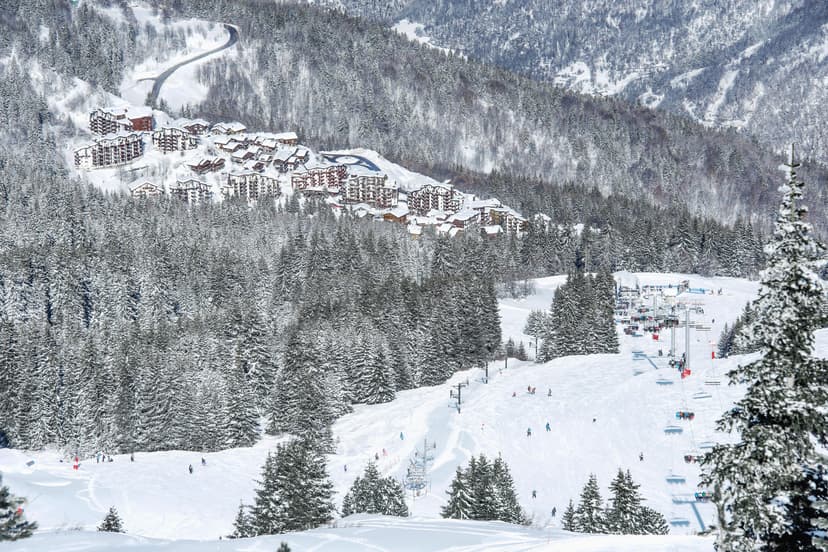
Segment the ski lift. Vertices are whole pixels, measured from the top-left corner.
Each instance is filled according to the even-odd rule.
[[[670,525],[676,527],[686,527],[690,525],[690,520],[684,517],[671,517],[669,521]]]
[[[702,450],[712,450],[716,445],[715,441],[711,441],[707,440],[709,441],[704,441],[698,444],[698,448]]]
[[[686,482],[686,478],[682,475],[670,473],[665,477],[667,484],[683,484]]]
[[[720,386],[722,381],[718,378],[711,378],[704,381],[704,384],[708,386]]]
[[[656,380],[656,384],[659,385],[673,385],[674,382],[671,380],[663,377]]]
[[[703,390],[699,390],[692,395],[692,398],[697,400],[708,399],[712,397],[713,396],[709,393]]]
[[[694,496],[690,494],[676,494],[672,496],[672,502],[675,504],[686,504],[696,502],[696,500]]]
[[[692,421],[693,420],[695,416],[694,412],[681,410],[675,413],[675,417],[680,420],[688,420]]]
[[[670,434],[679,434],[683,433],[683,429],[681,426],[675,425],[667,425],[664,429],[664,433],[669,435]]]
[[[700,451],[690,451],[684,454],[684,459],[685,463],[698,463],[704,458],[704,454]]]
[[[712,499],[712,493],[703,489],[702,491],[698,491],[694,493],[694,497],[697,502],[710,502]]]

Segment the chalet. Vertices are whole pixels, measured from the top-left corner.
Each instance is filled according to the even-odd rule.
[[[244,170],[249,171],[263,172],[266,168],[266,163],[260,160],[252,159],[243,164]]]
[[[281,144],[290,146],[294,146],[298,144],[298,135],[294,132],[287,132],[283,133],[279,133],[272,136],[277,142]]]
[[[242,142],[239,142],[233,139],[229,139],[226,143],[222,144],[217,144],[219,148],[225,152],[230,153],[235,153],[246,149],[246,145]]]
[[[407,226],[407,230],[413,239],[419,239],[423,232],[423,227],[419,225],[415,224],[410,224]]]
[[[190,178],[192,179],[178,180],[169,188],[170,195],[188,203],[195,204],[204,201],[208,201],[212,199],[212,193],[207,184],[199,180]]]
[[[242,133],[246,132],[247,128],[242,124],[238,122],[232,122],[228,123],[218,123],[214,125],[211,129],[211,134],[216,134],[233,135]]]
[[[129,186],[130,193],[133,198],[139,198],[146,199],[159,197],[162,193],[162,188],[147,180],[138,180]]]
[[[152,133],[152,142],[155,148],[164,153],[189,150],[197,147],[198,141],[197,137],[185,129],[176,127],[164,127]]]
[[[200,159],[196,162],[188,165],[192,171],[198,174],[204,174],[208,172],[214,172],[223,168],[225,164],[225,160],[220,157],[206,157]]]
[[[446,223],[450,224],[455,227],[462,229],[466,229],[479,224],[480,222],[481,216],[478,211],[470,209],[464,209],[452,215],[447,219]]]
[[[277,179],[272,177],[261,174],[254,171],[244,171],[240,172],[230,173],[223,193],[230,197],[236,197],[243,198],[249,201],[258,199],[262,197],[269,196],[278,197],[280,194],[280,188]]]
[[[93,144],[74,150],[74,163],[77,168],[90,169],[116,166],[126,164],[143,155],[144,151],[144,143],[141,133],[121,133],[96,139]]]
[[[404,205],[399,205],[394,208],[383,214],[383,220],[390,222],[394,222],[404,224],[406,224],[409,213],[408,207]]]
[[[288,160],[293,156],[294,150],[280,150],[272,154],[272,162],[274,167],[281,172],[287,172],[287,164]]]
[[[323,162],[310,162],[299,168],[291,175],[291,186],[295,189],[308,192],[320,192],[339,193],[341,186],[347,175],[347,168],[343,165],[334,164]]]
[[[464,209],[469,209],[478,212],[480,216],[480,224],[487,224],[490,220],[490,211],[494,208],[501,208],[502,206],[501,202],[495,198],[489,198],[491,199],[467,201],[464,205]]]
[[[455,189],[448,183],[429,185],[428,184],[415,191],[408,192],[408,197],[407,199],[409,207],[413,212],[420,214],[424,214],[434,209],[442,211],[455,212],[459,210],[463,199],[463,194]]]
[[[349,166],[349,173],[345,181],[344,200],[354,203],[367,203],[382,208],[388,208],[396,206],[398,199],[398,185],[394,182],[388,182],[387,175],[358,166]]]
[[[491,224],[496,224],[502,226],[507,233],[513,233],[518,234],[526,231],[527,227],[527,220],[514,210],[508,207],[490,209],[489,216]]]
[[[196,136],[201,136],[206,134],[210,127],[209,123],[202,119],[190,119],[182,118],[173,122],[173,126],[186,130]]]
[[[151,131],[153,128],[153,118],[152,109],[145,107],[109,107],[105,108],[98,108],[92,111],[89,118],[91,132],[98,134],[104,135],[116,133],[123,131]]]
[[[454,237],[463,232],[463,228],[458,227],[448,222],[438,225],[437,230],[438,234],[448,235],[450,237]]]
[[[481,235],[486,238],[495,238],[503,234],[504,231],[502,226],[497,225],[485,225],[481,227]]]
[[[274,151],[279,147],[279,142],[275,138],[271,137],[262,137],[256,136],[253,142],[263,150],[269,153]]]

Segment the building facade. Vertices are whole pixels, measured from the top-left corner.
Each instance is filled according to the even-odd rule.
[[[204,201],[208,201],[212,199],[212,193],[207,184],[196,179],[188,179],[184,180],[177,180],[169,189],[170,195],[191,204],[196,204]]]
[[[358,167],[351,167],[345,182],[344,200],[353,203],[365,203],[384,208],[390,208],[396,206],[399,194],[397,185],[393,182],[388,182],[387,175]]]
[[[296,170],[291,177],[291,185],[295,190],[339,193],[341,186],[347,175],[347,170],[344,165],[328,164],[309,164]]]
[[[122,133],[97,139],[93,144],[76,149],[74,153],[74,163],[76,167],[84,169],[111,167],[126,164],[143,155],[144,151],[144,143],[141,133]]]
[[[164,127],[152,133],[152,142],[155,148],[165,153],[177,151],[182,151],[196,148],[198,144],[198,138],[183,128],[171,127]]]
[[[245,172],[229,173],[227,183],[223,191],[224,195],[228,197],[237,197],[255,201],[263,197],[278,197],[280,194],[280,188],[277,179],[254,171],[243,171]]]
[[[426,185],[419,189],[408,193],[408,205],[412,212],[423,215],[430,211],[435,210],[446,212],[455,212],[459,210],[463,199],[463,194],[456,190],[450,184],[438,184],[434,185]]]

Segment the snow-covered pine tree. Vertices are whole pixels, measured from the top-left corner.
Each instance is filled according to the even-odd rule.
[[[233,524],[234,532],[227,537],[232,539],[239,538],[244,538],[256,536],[256,531],[253,522],[253,518],[250,512],[250,508],[240,501],[238,512]]]
[[[103,532],[112,532],[123,533],[124,531],[122,522],[114,506],[111,506],[107,514],[100,525],[98,527],[98,531]]]
[[[37,523],[26,521],[22,507],[25,501],[21,498],[16,497],[12,495],[8,487],[2,484],[2,476],[0,473],[0,542],[5,541],[14,541],[32,536],[33,531],[37,529]]]
[[[494,491],[492,463],[482,453],[479,457],[471,459],[466,474],[471,500],[471,519],[480,520],[492,520],[497,519],[497,498]]]
[[[501,457],[497,457],[492,464],[492,477],[494,489],[494,497],[496,506],[495,519],[510,523],[519,524],[527,523],[528,519],[518,501],[514,486],[514,482],[507,464]]]
[[[239,349],[240,342],[236,342],[234,346],[233,357],[229,366],[225,367],[226,389],[226,405],[224,411],[224,418],[226,425],[225,436],[225,446],[229,448],[252,446],[259,437],[259,418],[256,403],[256,395],[244,371],[243,353]]]
[[[579,503],[576,509],[573,522],[575,531],[583,533],[604,533],[606,530],[606,521],[597,478],[594,474],[590,474],[589,478],[582,491]]]
[[[516,349],[515,353],[515,357],[517,360],[526,361],[528,360],[528,356],[524,342],[520,341]]]
[[[575,516],[575,507],[573,501],[570,499],[569,503],[562,516],[561,521],[561,525],[562,529],[569,531],[576,531]]]
[[[619,469],[617,475],[610,484],[611,504],[606,513],[606,532],[617,534],[640,534],[641,499],[638,490],[639,486],[633,482],[629,472],[625,474],[623,470]]]
[[[382,478],[374,462],[369,462],[362,477],[357,477],[343,500],[342,515],[346,516],[356,513],[363,513],[402,516],[408,516],[408,511],[404,498],[404,492],[401,486],[394,478]]]
[[[388,363],[382,344],[373,341],[368,344],[368,350],[369,356],[365,364],[365,371],[361,387],[364,391],[364,402],[368,404],[377,404],[389,402],[395,398],[395,388],[394,375]]]
[[[665,535],[669,533],[669,526],[667,521],[661,513],[653,509],[646,506],[642,506],[639,515],[639,526],[641,534]]]
[[[276,453],[268,456],[264,467],[259,489],[257,489],[255,502],[251,510],[253,518],[253,526],[257,535],[271,534],[315,528],[329,521],[334,509],[331,499],[333,492],[326,468],[324,456],[319,452],[317,443],[307,439],[298,439],[277,446]]]
[[[796,174],[797,164],[792,146],[787,168],[787,181],[781,188],[783,196],[772,241],[768,247],[768,268],[763,272],[755,311],[754,336],[764,357],[729,373],[731,383],[747,385],[745,396],[718,421],[719,430],[740,436],[737,442],[717,446],[703,460],[702,485],[711,489],[718,513],[717,547],[721,550],[740,552],[761,548],[765,550],[782,550],[778,543],[793,538],[793,531],[809,534],[815,529],[813,520],[792,525],[791,518],[798,515],[790,509],[798,507],[808,471],[822,462],[815,447],[828,443],[828,425],[824,411],[828,398],[828,378],[825,362],[812,357],[815,330],[824,299],[824,290],[814,270],[815,260],[820,247],[812,238],[810,225],[804,220],[807,209],[800,204],[803,186]]]
[[[472,519],[471,499],[465,470],[458,466],[450,487],[446,492],[448,499],[446,504],[441,510],[441,516],[444,518],[459,519]]]

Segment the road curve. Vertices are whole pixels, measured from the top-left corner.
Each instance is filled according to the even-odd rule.
[[[183,66],[194,62],[221,51],[231,47],[238,42],[238,31],[233,25],[223,24],[229,34],[229,38],[227,42],[221,46],[212,50],[202,53],[170,67],[154,79],[154,84],[150,93],[150,104],[155,106],[162,86],[168,77],[177,70]],[[149,79],[141,79],[144,80],[151,80]]]

